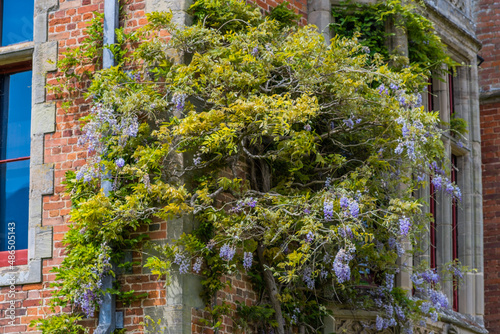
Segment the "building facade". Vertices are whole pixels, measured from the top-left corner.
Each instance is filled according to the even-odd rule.
[[[117,2],[105,0],[24,0],[15,2],[16,8],[9,7],[9,1],[3,1],[2,34],[0,52],[0,85],[3,92],[1,105],[0,128],[0,232],[0,333],[23,333],[37,330],[28,327],[29,321],[53,314],[48,305],[55,276],[50,270],[62,263],[65,250],[62,240],[69,227],[71,202],[65,193],[63,183],[66,171],[75,170],[85,164],[88,152],[77,144],[80,133],[80,118],[89,112],[90,103],[81,96],[72,97],[70,106],[64,109],[62,102],[46,90],[46,84],[56,83],[63,74],[56,68],[62,53],[81,44],[88,21],[94,17],[95,11],[107,14],[105,21],[112,31]],[[429,110],[440,110],[442,121],[449,122],[455,116],[466,120],[468,124],[468,139],[463,144],[451,134],[444,139],[447,152],[454,166],[455,178],[463,191],[463,203],[455,203],[429,189],[422,190],[421,195],[431,204],[429,211],[435,218],[423,245],[424,255],[409,261],[425,259],[439,271],[441,264],[457,258],[465,265],[477,270],[466,275],[465,282],[457,291],[451,282],[443,287],[454,308],[442,316],[442,321],[417,329],[422,333],[487,333],[482,323],[484,315],[495,318],[494,308],[484,309],[481,159],[481,146],[479,114],[478,59],[480,44],[475,32],[476,12],[472,0],[428,0],[425,15],[435,23],[436,31],[445,43],[452,58],[463,65],[457,69],[456,75],[433,80],[429,94],[423,101]],[[124,328],[131,333],[142,333],[145,316],[166,321],[170,333],[208,332],[200,320],[204,315],[200,292],[199,277],[192,275],[175,276],[167,288],[140,265],[118,276],[123,290],[147,293],[147,297],[126,306],[107,299],[99,317],[84,320],[83,324],[99,333],[108,333],[114,328]],[[191,19],[185,12],[191,3],[187,0],[131,0],[124,2],[119,22],[128,33],[146,24],[146,13],[162,10],[172,10],[176,23],[188,25]],[[302,16],[302,23],[313,23],[320,29],[327,40],[331,39],[332,7],[338,3],[328,0],[292,0],[290,5]],[[375,314],[334,311],[335,317],[325,320],[325,333],[363,333],[362,323],[374,321]],[[173,240],[192,227],[189,220],[178,220],[154,223],[136,233],[148,233],[152,240]],[[257,297],[248,280],[240,276],[225,278],[232,281],[232,289],[221,291],[219,296],[234,306],[237,301],[251,304]],[[395,30],[390,44],[406,53],[410,42],[402,31]],[[219,333],[233,333],[235,329],[231,319],[225,318]],[[279,4],[272,0],[256,0],[257,5],[266,10]],[[398,285],[412,289],[409,275],[399,275]],[[140,253],[131,253],[131,260],[142,262],[144,257]],[[13,244],[18,251],[14,260],[9,252]],[[486,156],[491,151],[483,142],[483,151]],[[489,90],[494,92],[495,82],[492,77]],[[485,196],[485,209],[492,205]],[[494,118],[483,119],[484,121],[493,124]],[[491,176],[485,166],[485,179]],[[12,225],[9,221],[26,222]],[[495,294],[487,295],[487,303]],[[485,237],[485,246],[491,240]],[[15,17],[14,23],[6,18]],[[492,261],[487,267],[496,265]]]

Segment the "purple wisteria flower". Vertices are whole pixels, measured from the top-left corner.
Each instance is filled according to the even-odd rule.
[[[309,231],[306,236],[306,241],[307,243],[311,243],[313,242],[315,237],[313,233],[310,231]]]
[[[351,240],[354,236],[352,230],[349,226],[344,226],[346,227],[339,228],[338,232],[341,237],[346,238],[351,238]]]
[[[402,133],[403,137],[408,137],[410,133],[410,131],[406,122],[404,122],[402,129]]]
[[[402,309],[399,305],[395,305],[394,309],[397,317],[400,321],[404,321],[405,319],[406,318],[404,313]]]
[[[440,291],[439,291],[431,289],[428,290],[431,302],[433,303],[435,308],[439,310],[439,309],[443,308],[446,309],[449,307],[449,303],[447,297]]]
[[[250,208],[255,208],[257,203],[257,200],[252,197],[250,197],[249,199],[248,197],[247,204]]]
[[[393,290],[394,285],[394,281],[395,275],[387,273],[385,275],[385,284],[384,288],[389,292]]]
[[[451,183],[447,183],[445,186],[445,190],[449,195],[453,195],[455,188],[453,184]]]
[[[378,87],[378,91],[381,96],[384,92],[387,96],[388,92],[388,91],[384,84],[382,84]]]
[[[76,175],[76,178],[78,181],[83,179],[85,174],[83,169],[80,169]]]
[[[440,277],[439,274],[436,273],[435,270],[429,269],[425,271],[420,273],[419,272],[420,277],[425,281],[430,284],[436,284],[440,281]]]
[[[433,307],[433,304],[430,302],[425,302],[420,305],[420,311],[425,314],[428,314],[430,310],[431,307]]]
[[[234,256],[236,251],[234,247],[229,246],[228,244],[224,244],[220,249],[220,256],[223,260],[230,261],[232,260]]]
[[[354,126],[354,121],[350,118],[348,119],[343,120],[344,124],[349,128],[352,129]]]
[[[172,104],[173,102],[175,106],[177,111],[181,111],[184,109],[185,105],[185,100],[187,96],[186,94],[182,93],[175,93],[172,98]]]
[[[349,205],[349,212],[352,217],[357,218],[359,214],[359,207],[358,203],[354,200],[352,200]]]
[[[327,177],[325,181],[325,186],[326,188],[330,188],[331,184],[331,178],[329,177]]]
[[[133,117],[126,122],[128,124],[126,124],[124,133],[128,136],[131,137],[136,137],[138,133],[139,125],[137,117]]]
[[[432,178],[431,182],[436,190],[438,191],[442,189],[443,183],[443,177],[439,175],[437,175]]]
[[[311,127],[309,124],[307,124],[304,126],[304,130],[309,131],[311,131],[312,128]]]
[[[115,163],[118,168],[120,168],[124,167],[125,163],[124,159],[123,158],[119,158],[117,159],[116,159]]]
[[[391,90],[398,90],[399,88],[399,86],[393,83],[392,82],[389,86]]]
[[[193,272],[198,273],[200,272],[203,260],[203,258],[202,257],[198,257],[196,260],[194,265],[193,266]]]
[[[101,304],[101,299],[98,288],[90,283],[88,283],[83,286],[83,292],[77,295],[75,299],[75,304],[80,307],[87,317],[93,317],[95,312],[96,304],[99,305]]]
[[[407,236],[409,232],[411,225],[410,219],[408,217],[404,216],[403,217],[399,219],[399,223],[400,233],[402,236]]]
[[[385,329],[385,322],[383,318],[378,315],[377,314],[376,320],[376,324],[375,326],[377,331],[381,331]]]
[[[392,318],[394,313],[394,309],[392,305],[393,304],[387,304],[384,306],[386,311],[386,315],[388,318]]]
[[[173,263],[179,265],[179,273],[182,274],[187,274],[190,268],[190,260],[180,253],[175,253]]]
[[[423,278],[420,275],[416,274],[412,274],[411,277],[412,282],[417,286],[418,289],[418,286],[422,285],[424,282]]]
[[[416,97],[415,107],[420,107],[422,104],[422,96],[419,92],[418,94],[417,92]]]
[[[324,219],[327,221],[329,221],[333,219],[333,202],[325,201],[323,210],[324,212]]]
[[[394,152],[397,154],[402,154],[404,150],[404,145],[403,143],[399,143]]]
[[[335,258],[333,264],[333,269],[339,283],[342,283],[350,280],[350,272],[351,274],[349,263],[353,257],[350,250],[347,253],[344,248],[340,249]]]
[[[197,156],[199,157],[197,157],[193,159],[193,163],[195,166],[199,166],[200,165],[202,161],[201,157]]]
[[[303,269],[302,278],[304,282],[305,284],[306,282],[307,287],[312,290],[313,289],[315,285],[315,281],[312,277],[312,269],[311,267],[307,267]]]
[[[243,263],[243,267],[247,270],[249,270],[251,268],[253,260],[253,256],[252,252],[244,252]]]
[[[346,210],[349,206],[349,199],[347,197],[343,196],[341,197],[339,202],[342,209]]]
[[[401,95],[398,100],[401,107],[406,107],[408,105],[405,97]]]
[[[397,242],[395,238],[391,237],[388,240],[388,244],[391,249],[395,249],[396,248],[396,244]]]
[[[255,57],[256,55],[257,57],[258,52],[258,48],[256,45],[252,50],[251,54]]]

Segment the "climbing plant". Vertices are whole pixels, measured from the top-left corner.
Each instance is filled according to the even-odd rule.
[[[437,112],[425,112],[420,96],[427,84],[426,70],[417,62],[396,70],[390,67],[383,53],[370,53],[357,37],[335,36],[328,46],[313,26],[297,26],[298,17],[282,4],[265,17],[257,8],[239,0],[196,0],[190,10],[196,23],[182,29],[172,22],[172,13],[154,13],[148,16],[149,23],[132,37],[137,46],[114,67],[93,72],[86,96],[92,99],[91,113],[83,119],[81,142],[93,156],[79,171],[67,173],[66,186],[72,199],[71,228],[65,237],[67,257],[56,271],[58,282],[54,305],[70,305],[92,317],[102,298],[102,280],[105,275],[116,275],[111,263],[121,263],[124,249],[155,249],[157,255],[148,257],[145,266],[169,282],[172,273],[203,275],[203,298],[210,313],[206,325],[217,330],[223,315],[231,315],[229,306],[215,294],[226,286],[222,276],[240,274],[250,277],[260,297],[253,306],[239,304],[234,322],[246,330],[283,333],[293,330],[310,333],[319,332],[331,307],[377,311],[376,331],[399,325],[409,333],[425,316],[437,321],[440,311],[449,307],[446,296],[440,291],[440,279],[446,279],[423,263],[416,267],[399,266],[397,260],[418,251],[418,237],[427,229],[430,217],[421,210],[425,203],[412,194],[427,183],[425,175],[430,175],[435,188],[460,201],[460,188],[451,183],[443,146]],[[137,237],[134,231],[158,218],[172,224],[175,217],[190,217],[198,223],[198,228],[167,245],[143,242],[147,235]],[[415,294],[394,285],[396,275],[402,271],[411,271]],[[448,62],[439,39],[432,39],[437,46],[426,51],[433,64]],[[458,279],[464,270],[458,262],[446,266]],[[103,181],[109,181],[113,187],[106,196],[101,188]],[[157,31],[166,29],[171,35],[167,41]]]
[[[433,23],[421,14],[425,11],[425,5],[418,1],[410,1],[390,0],[388,1],[378,1],[374,3],[359,3],[352,1],[343,1],[340,5],[331,7],[334,20],[331,26],[334,33],[342,36],[351,37],[359,33],[359,42],[367,47],[367,51],[373,54],[377,53],[383,56],[387,61],[394,56],[388,48],[386,42],[392,34],[385,29],[388,22],[399,28],[408,38],[408,60],[412,65],[420,67],[420,71],[429,74],[431,70],[436,74],[442,73],[444,69],[451,69],[459,65],[446,53],[446,49],[440,39],[435,33]]]

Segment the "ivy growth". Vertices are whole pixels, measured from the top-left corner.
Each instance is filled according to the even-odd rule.
[[[453,68],[460,64],[451,59],[446,52],[446,48],[439,37],[435,34],[432,22],[423,16],[424,5],[417,1],[389,0],[391,1],[379,1],[369,4],[364,4],[348,1],[342,2],[340,6],[333,6],[332,13],[335,21],[332,25],[333,31],[340,36],[353,37],[356,33],[360,35],[359,39],[361,44],[369,48],[371,54],[381,54],[386,60],[390,59],[391,53],[388,49],[386,41],[390,35],[386,30],[386,23],[389,22],[400,28],[407,34],[408,42],[409,64],[418,65],[424,73],[441,73],[443,68]]]

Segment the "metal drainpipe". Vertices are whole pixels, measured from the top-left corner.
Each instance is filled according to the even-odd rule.
[[[100,306],[99,315],[99,322],[95,334],[110,334],[117,328],[116,298],[114,294],[106,293]],[[119,24],[119,0],[105,0],[104,5],[104,18],[103,43],[105,45],[115,44],[116,39],[115,29],[117,29]],[[103,53],[103,68],[109,68],[115,65],[115,60],[112,53],[109,49],[104,48]],[[106,196],[108,196],[112,188],[112,184],[110,180],[106,178],[106,174],[105,172],[101,184],[101,186]],[[105,290],[109,288],[113,288],[113,283],[115,279],[112,275],[108,275],[103,278],[102,289]],[[113,264],[113,271],[116,272],[116,264]],[[118,326],[122,328],[124,326]]]

